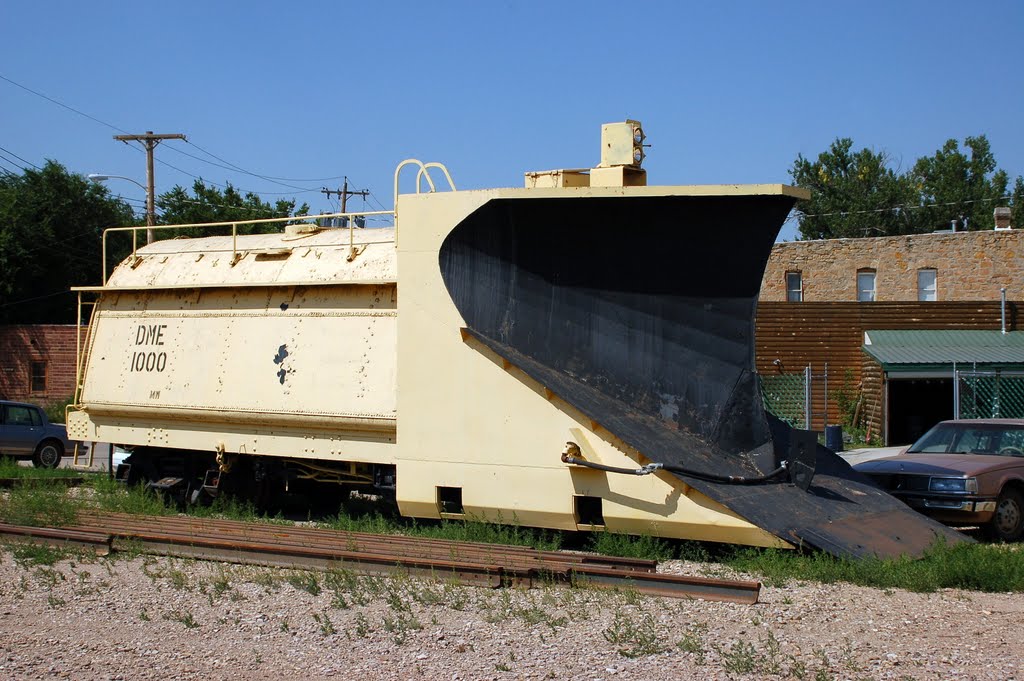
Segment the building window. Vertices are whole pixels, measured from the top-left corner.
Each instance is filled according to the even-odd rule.
[[[918,301],[937,301],[937,271],[934,269],[919,269],[917,275]]]
[[[802,273],[798,271],[786,272],[786,280],[787,302],[802,302],[803,298],[802,283]]]
[[[857,272],[857,300],[860,302],[874,302],[876,299],[876,274],[874,270],[862,270]]]
[[[30,375],[31,393],[41,393],[46,391],[46,361],[31,361]]]

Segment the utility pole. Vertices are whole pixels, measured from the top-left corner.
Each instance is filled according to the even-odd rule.
[[[163,140],[170,139],[176,139],[187,140],[184,134],[155,134],[151,131],[147,131],[144,135],[116,135],[113,139],[124,142],[137,141],[142,142],[147,154],[147,244],[152,243],[154,239],[155,211],[154,148]]]
[[[344,180],[343,188],[336,190],[330,190],[325,187],[321,189],[321,193],[325,193],[329,199],[332,194],[339,195],[341,202],[341,213],[347,212],[347,198],[350,196],[360,196],[365,199],[369,195],[369,190],[349,190],[347,175]],[[346,222],[349,218],[345,217]]]

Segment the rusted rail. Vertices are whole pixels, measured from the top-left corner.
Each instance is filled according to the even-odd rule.
[[[84,476],[55,476],[53,477],[16,477],[0,478],[0,488],[12,488],[19,485],[53,485],[51,486],[64,485],[70,487],[80,486],[84,481]]]
[[[528,588],[547,583],[584,584],[602,588],[626,588],[652,595],[756,604],[761,586],[756,582],[719,580],[656,573],[654,561],[568,552],[540,551],[523,547],[361,533],[304,527],[175,516],[145,516],[82,514],[76,527],[55,529],[0,526],[0,535],[47,542],[104,545],[110,550],[140,550],[153,554],[290,568],[321,569],[343,568],[363,573],[378,574],[399,572],[488,587],[515,586]]]
[[[9,541],[30,541],[34,543],[58,546],[70,545],[93,550],[98,555],[107,555],[111,552],[112,538],[110,533],[99,530],[35,527],[20,526],[0,523],[0,536]]]

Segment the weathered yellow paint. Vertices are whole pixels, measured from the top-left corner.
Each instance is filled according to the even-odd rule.
[[[225,453],[397,465],[397,501],[404,515],[441,518],[437,487],[460,487],[465,515],[553,528],[576,529],[575,497],[600,497],[606,530],[772,546],[787,545],[665,472],[641,477],[568,467],[559,458],[566,441],[578,442],[586,459],[621,468],[646,464],[595,422],[576,412],[548,389],[473,342],[442,281],[437,257],[443,240],[460,221],[490,200],[600,196],[805,195],[802,191],[780,185],[684,187],[557,186],[401,195],[396,206],[396,228],[161,241],[140,249],[103,284],[88,336],[79,409],[68,416],[71,438]]]

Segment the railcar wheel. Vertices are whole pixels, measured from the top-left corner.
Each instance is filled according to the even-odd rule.
[[[64,455],[64,447],[58,440],[44,440],[37,448],[32,458],[33,465],[38,468],[47,468],[52,469],[58,467]]]
[[[1009,542],[1020,541],[1024,535],[1024,498],[1019,491],[1012,489],[1004,489],[998,499],[995,513],[988,527],[989,533],[993,539]]]

